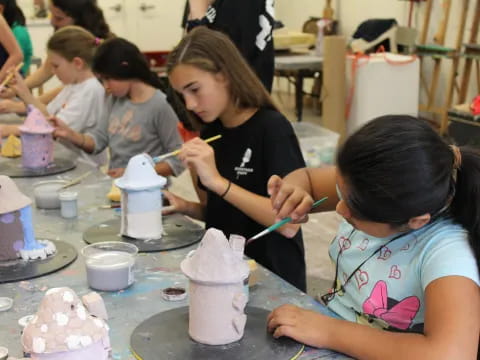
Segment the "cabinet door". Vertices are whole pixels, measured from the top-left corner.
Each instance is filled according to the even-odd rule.
[[[183,31],[181,27],[181,23],[184,9],[185,1],[181,0],[139,0],[133,1],[129,0],[129,8],[132,8],[133,21],[129,21],[132,31],[136,31],[136,43],[142,51],[170,50],[180,41]]]
[[[120,37],[125,38],[131,41],[135,41],[135,38],[130,35],[127,26],[127,0],[101,0],[97,3],[103,11],[105,19],[109,25],[111,30],[116,36]]]

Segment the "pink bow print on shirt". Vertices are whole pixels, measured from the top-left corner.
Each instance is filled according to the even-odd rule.
[[[383,281],[378,281],[374,287],[369,298],[367,298],[363,305],[363,312],[367,314],[383,320],[391,326],[399,329],[406,330],[410,327],[420,307],[420,302],[417,296],[413,296],[407,297],[400,301],[389,309],[387,307],[388,301],[387,284]]]

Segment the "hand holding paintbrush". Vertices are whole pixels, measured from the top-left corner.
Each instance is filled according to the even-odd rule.
[[[3,81],[0,84],[0,92],[2,92],[9,83],[14,77],[17,72],[23,67],[24,63],[22,62],[15,67],[15,68],[11,70],[10,71]]]
[[[291,217],[287,217],[277,222],[266,229],[247,240],[246,244],[248,244],[257,239],[271,232],[276,230],[281,227],[290,222],[292,222],[292,218]],[[313,209],[317,207],[322,203],[328,199],[328,197],[323,197],[323,198],[313,203],[311,209]]]

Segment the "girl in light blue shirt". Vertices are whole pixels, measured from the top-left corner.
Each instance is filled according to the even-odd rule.
[[[291,305],[283,305],[269,315],[268,327],[275,337],[288,336],[311,346],[328,348],[362,359],[476,359],[480,332],[479,260],[480,256],[480,156],[478,151],[449,145],[424,121],[408,116],[381,116],[367,124],[351,136],[339,151],[336,168],[320,169],[301,169],[287,175],[284,179],[274,176],[269,181],[269,192],[273,206],[279,218],[290,216],[298,222],[303,222],[314,200],[329,195],[329,200],[320,210],[335,210],[345,218],[330,246],[329,253],[335,267],[335,280],[331,290],[321,297],[325,304],[344,319],[336,319]]]

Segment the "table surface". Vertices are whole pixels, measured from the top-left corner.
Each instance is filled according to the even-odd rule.
[[[322,70],[323,61],[323,57],[318,56],[311,54],[301,54],[297,55],[275,55],[275,70],[310,70],[317,71]]]
[[[137,325],[154,314],[177,307],[186,306],[189,301],[167,302],[160,296],[163,288],[174,286],[187,287],[188,283],[179,267],[181,261],[196,245],[179,250],[138,255],[135,271],[135,284],[128,289],[116,292],[100,292],[105,302],[109,316],[110,335],[112,346],[112,359],[134,359],[129,349],[130,335]],[[18,321],[21,317],[35,313],[46,290],[51,287],[69,286],[81,296],[91,291],[87,286],[84,260],[80,254],[74,263],[63,270],[50,275],[31,280],[0,285],[0,296],[12,297],[15,302],[11,310],[0,313],[0,345],[8,348],[11,356],[21,357],[20,328]],[[118,211],[113,209],[99,209],[99,206],[107,203],[106,195],[111,185],[111,179],[99,172],[95,172],[80,184],[70,188],[79,192],[79,217],[75,219],[61,219],[59,210],[38,210],[33,205],[36,236],[64,241],[74,245],[79,250],[86,245],[82,239],[82,233],[92,225],[119,216]],[[258,267],[258,283],[251,288],[249,305],[270,310],[285,303],[290,303],[333,316],[325,307],[264,268]],[[33,192],[32,184],[39,180],[62,179],[70,180],[92,169],[87,164],[79,163],[74,170],[54,176],[38,178],[21,178],[15,180],[21,191],[32,198]],[[348,359],[345,355],[335,353],[328,350],[307,348],[299,359]],[[3,158],[0,161],[10,161]]]

